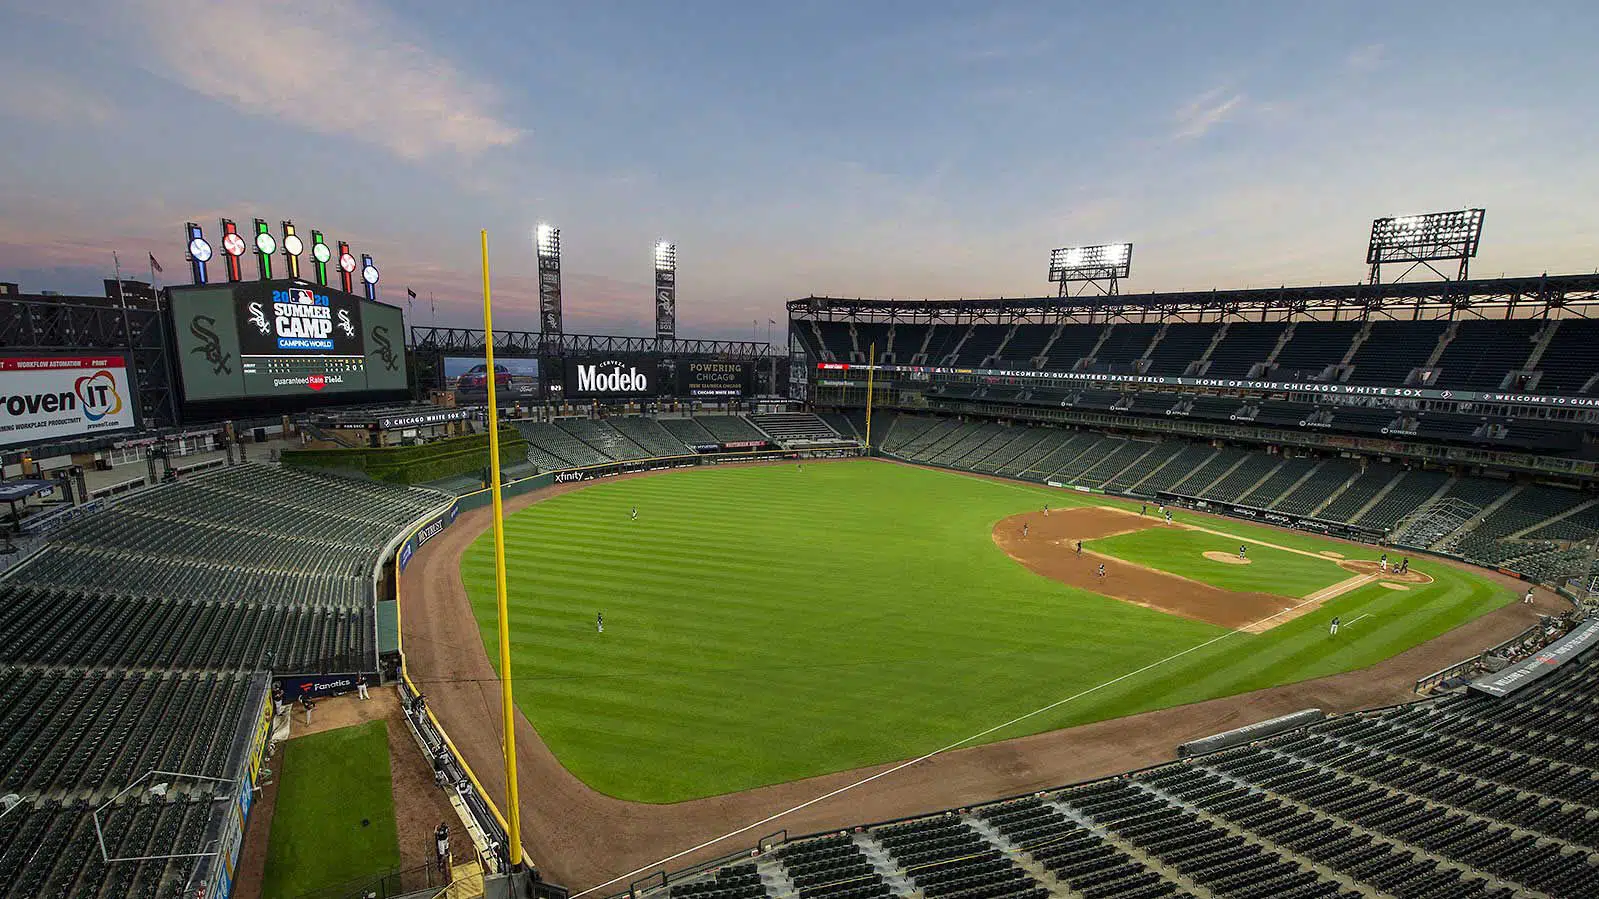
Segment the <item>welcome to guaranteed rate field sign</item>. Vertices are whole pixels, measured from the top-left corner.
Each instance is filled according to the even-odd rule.
[[[134,397],[123,356],[52,355],[0,357],[0,446],[83,437],[87,435],[135,428]]]

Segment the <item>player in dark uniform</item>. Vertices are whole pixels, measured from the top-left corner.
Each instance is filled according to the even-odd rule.
[[[603,621],[603,614],[598,612],[596,616],[597,632],[602,634],[604,630]]]
[[[1081,556],[1082,552],[1082,540],[1076,541],[1075,550],[1077,556]]]
[[[1097,576],[1102,580],[1105,576],[1106,571],[1105,566],[1102,562],[1098,567],[1097,572]]]
[[[1331,619],[1330,625],[1329,636],[1336,636],[1340,626],[1340,619],[1336,616]]]

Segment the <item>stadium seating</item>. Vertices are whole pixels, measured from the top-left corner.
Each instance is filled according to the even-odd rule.
[[[1201,359],[1208,352],[1221,325],[1197,323],[1171,323],[1166,326],[1164,333],[1148,352],[1150,362],[1146,373],[1155,375],[1178,376],[1184,375],[1191,364]]]
[[[606,421],[621,434],[640,447],[651,457],[682,455],[690,453],[691,449],[675,437],[654,419],[638,416],[623,416],[609,419]]]
[[[1443,322],[1374,321],[1370,323],[1368,336],[1360,345],[1351,359],[1352,370],[1348,382],[1364,384],[1404,384],[1412,370],[1423,367],[1434,352],[1448,325]]]
[[[517,421],[515,427],[529,442],[531,446],[544,453],[561,461],[559,468],[572,468],[603,464],[614,460],[554,423]]]
[[[1352,522],[1363,526],[1385,530],[1392,528],[1402,516],[1426,503],[1448,483],[1449,477],[1446,473],[1434,471],[1410,470],[1402,473],[1387,493],[1359,517]]]
[[[766,436],[742,416],[722,415],[697,416],[694,420],[703,426],[714,437],[715,441],[725,443],[754,441],[765,442]]]
[[[782,446],[824,443],[836,443],[843,439],[829,424],[816,414],[806,413],[774,413],[750,415],[748,421]]]
[[[1280,322],[1234,322],[1227,325],[1223,339],[1212,349],[1204,376],[1211,378],[1241,379],[1253,377],[1257,365],[1263,366],[1283,334],[1287,324]]]
[[[1400,471],[1396,466],[1371,461],[1360,474],[1346,484],[1341,492],[1334,494],[1331,500],[1313,513],[1318,517],[1333,521],[1351,522],[1392,483]]]
[[[609,460],[618,460],[648,458],[651,453],[627,437],[607,422],[592,419],[576,418],[564,418],[554,421],[557,427],[600,453]]]
[[[1538,392],[1573,394],[1584,393],[1591,394],[1596,391],[1595,382],[1599,377],[1599,321],[1568,319],[1561,321],[1536,366],[1541,375],[1536,388]]]
[[[787,895],[784,870],[800,897],[1038,897],[1052,895],[1118,899],[1221,896],[1249,899],[1350,899],[1387,895],[1407,899],[1518,899],[1529,896],[1585,898],[1599,894],[1599,810],[1592,805],[1592,783],[1599,755],[1599,651],[1592,650],[1503,699],[1469,693],[1333,718],[1287,733],[1191,759],[1012,799],[784,843],[754,859],[672,883],[671,895],[702,896],[727,884],[756,884],[768,870],[771,896]]]
[[[1364,323],[1352,322],[1304,322],[1295,324],[1292,335],[1273,360],[1271,379],[1304,382],[1327,380],[1324,376],[1329,368],[1340,364]]]
[[[1465,321],[1456,324],[1453,336],[1442,352],[1437,363],[1440,373],[1434,384],[1440,387],[1491,391],[1503,388],[1510,373],[1523,369],[1534,348],[1536,339],[1546,326],[1545,321],[1534,319],[1515,320]]]

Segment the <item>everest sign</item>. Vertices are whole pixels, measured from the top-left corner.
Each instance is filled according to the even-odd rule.
[[[136,427],[132,393],[124,360],[121,356],[31,356],[27,357],[0,357],[0,446],[75,438]]]

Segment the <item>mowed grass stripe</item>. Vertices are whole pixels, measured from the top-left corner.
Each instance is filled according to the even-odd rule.
[[[679,801],[921,754],[1226,633],[1218,628],[1126,604],[1039,577],[1010,560],[989,538],[995,522],[1022,511],[1117,502],[867,460],[813,465],[694,470],[592,485],[536,504],[506,522],[517,701],[564,764],[588,784],[615,797],[652,802]],[[997,734],[995,740],[1254,688],[1265,665],[1277,683],[1368,664],[1510,598],[1479,582],[1491,600],[1441,581],[1436,591],[1408,591],[1409,599],[1450,609],[1392,631],[1387,623],[1332,646],[1325,641],[1326,620],[1344,601],[1261,636],[1238,635]],[[462,569],[487,648],[495,642],[492,542],[487,533],[467,552]],[[595,612],[605,614],[606,633],[595,631]],[[1379,602],[1357,590],[1346,601]]]

